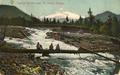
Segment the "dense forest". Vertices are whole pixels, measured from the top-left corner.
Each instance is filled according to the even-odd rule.
[[[37,18],[32,15],[31,16],[31,20],[27,20],[22,17],[11,18],[7,18],[1,17],[0,20],[0,25],[7,25],[22,26],[33,27],[45,25],[54,26],[52,25],[57,26],[59,25],[60,27],[61,25],[64,26],[62,25],[67,26],[65,25],[70,26],[70,25],[74,26],[88,28],[92,33],[103,34],[113,36],[119,37],[120,33],[120,23],[116,16],[112,17],[110,16],[112,15],[109,15],[107,20],[104,22],[101,21],[97,19],[95,19],[95,17],[92,13],[91,9],[90,8],[88,12],[89,16],[89,17],[84,18],[80,17],[78,20],[74,20],[70,19],[67,17],[66,18],[64,21],[60,21],[59,19],[51,18],[53,19],[49,18],[44,18],[41,20]]]

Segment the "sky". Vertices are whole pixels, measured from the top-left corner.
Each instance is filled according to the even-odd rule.
[[[0,4],[8,5],[12,5],[16,6],[25,12],[29,14],[32,14],[37,17],[50,15],[51,14],[62,11],[67,11],[72,12],[78,14],[82,16],[88,16],[88,12],[87,14],[89,8],[91,8],[93,12],[94,15],[101,13],[105,11],[112,11],[113,13],[120,14],[120,0],[0,0]]]

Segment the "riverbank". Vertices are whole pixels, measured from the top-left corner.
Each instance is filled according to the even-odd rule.
[[[2,73],[2,75],[45,75],[46,72],[46,75],[56,75],[58,73],[60,75],[59,73],[63,72],[62,71],[59,66],[60,65],[52,64],[49,63],[45,60],[43,60],[39,58],[34,58],[33,55],[27,54],[18,54],[12,53],[12,55],[9,53],[0,53],[0,61],[1,59],[0,64],[0,73]],[[48,74],[49,73],[51,74]]]
[[[4,34],[4,32],[6,37],[11,37],[11,39],[14,38],[19,38],[22,39],[27,37],[22,34],[24,33],[28,36],[30,36],[30,34],[26,28],[21,26],[0,26],[0,30],[1,34]]]

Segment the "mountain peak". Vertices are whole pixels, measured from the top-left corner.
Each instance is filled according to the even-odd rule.
[[[61,12],[57,12],[53,14],[46,16],[48,18],[54,18],[59,19],[63,19],[67,17],[70,19],[79,19],[80,16],[77,14],[67,11],[63,11]]]
[[[115,15],[116,17],[118,16],[114,13],[110,11],[106,11],[100,14],[96,15],[96,19],[101,20],[99,21],[105,22],[108,18],[108,16],[114,17]]]
[[[116,15],[116,14],[110,11],[106,11],[104,12],[103,13],[103,14],[107,14],[113,16],[111,15]]]
[[[106,11],[103,13],[113,13],[110,11]]]

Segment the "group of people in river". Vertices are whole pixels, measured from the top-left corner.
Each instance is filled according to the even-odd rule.
[[[53,44],[52,42],[49,47],[49,50],[54,50],[60,51],[60,46],[61,45],[57,44],[55,50]],[[43,49],[42,45],[38,42],[36,46],[37,50],[43,50]]]

